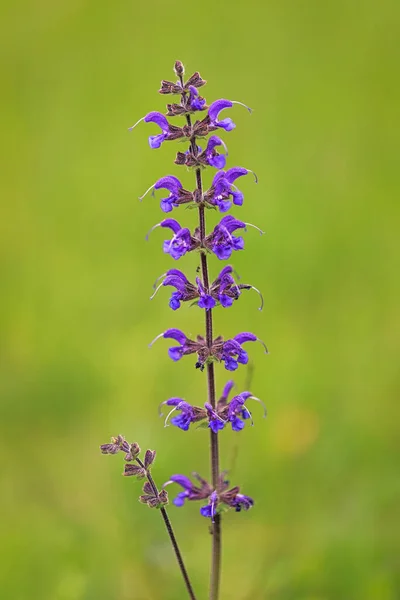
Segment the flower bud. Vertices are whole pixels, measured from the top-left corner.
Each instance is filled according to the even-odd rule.
[[[153,463],[155,459],[156,453],[156,451],[150,450],[148,449],[145,454],[144,464],[146,469],[149,469]]]
[[[184,68],[183,64],[181,61],[177,60],[175,63],[174,67],[174,71],[175,73],[178,77],[182,77],[183,76],[185,71]]]

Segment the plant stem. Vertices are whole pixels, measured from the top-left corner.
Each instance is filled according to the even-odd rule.
[[[187,572],[183,560],[169,517],[165,508],[161,506],[160,510],[169,536],[176,556],[177,561],[183,577],[189,596],[192,600],[196,600],[196,598]],[[158,499],[158,489],[153,479],[149,470],[145,469],[144,463],[137,457],[136,461],[142,468],[146,470],[146,477],[153,490]]]
[[[217,600],[219,595],[220,574],[221,560],[221,515],[217,514],[214,518],[212,530],[212,556],[209,600]],[[217,489],[219,484],[219,455],[218,434],[210,430],[210,448],[211,462],[212,484],[214,489]],[[214,362],[207,363],[207,374],[208,400],[214,410],[216,406],[215,381]],[[209,348],[211,348],[213,340],[213,332],[212,309],[205,310],[206,332],[206,341]],[[203,279],[203,284],[207,294],[209,291],[209,282],[207,258],[205,251],[201,252],[201,264]],[[205,235],[205,225],[204,206],[200,205],[199,209],[200,231],[201,241],[203,242]],[[196,173],[200,173],[197,179],[202,176],[199,168]]]
[[[218,600],[219,594],[221,563],[221,514],[216,514],[212,526],[212,553],[209,598],[211,600]],[[205,212],[204,204],[199,204],[199,224],[201,244],[203,247],[200,254],[201,258],[201,266],[203,281],[203,285],[207,294],[209,291],[209,279],[207,259],[207,254],[203,244],[206,235]],[[217,490],[219,483],[219,455],[218,434],[213,432],[210,428],[210,449],[212,482],[213,488]],[[207,364],[207,379],[208,401],[215,410],[216,404],[214,363],[211,362]],[[211,349],[213,341],[213,330],[212,309],[205,310],[206,340],[208,348]],[[199,199],[202,199],[202,184],[201,169],[199,166],[196,170],[196,182]],[[196,139],[192,136],[191,141],[191,149],[194,156],[198,154]],[[187,113],[186,120],[188,125],[191,126],[191,116]],[[181,74],[179,77],[183,86],[183,78]]]

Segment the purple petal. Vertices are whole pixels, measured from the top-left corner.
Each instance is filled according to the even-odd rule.
[[[233,380],[229,380],[225,385],[222,393],[221,400],[226,400],[228,397],[231,391],[234,386],[235,385]]]
[[[192,489],[193,485],[190,479],[187,477],[183,475],[178,474],[176,475],[171,476],[169,481],[176,483],[181,486],[185,489],[189,491]]]
[[[171,296],[170,300],[169,301],[169,305],[172,310],[176,310],[180,308],[181,304],[180,299],[181,301],[181,294],[178,292],[174,292]]]
[[[163,333],[163,337],[166,339],[173,339],[183,345],[186,341],[186,336],[181,330],[173,328],[167,330]]]
[[[218,169],[222,169],[225,167],[226,163],[226,158],[224,154],[215,155],[217,156],[212,156],[208,158],[208,162],[210,166],[214,166],[213,167]]]
[[[238,206],[241,206],[243,203],[244,197],[243,193],[238,190],[232,190],[233,203]]]
[[[245,249],[244,248],[244,241],[243,237],[239,236],[240,237],[233,238],[233,249],[236,251]]]
[[[243,364],[247,364],[248,362],[248,354],[246,351],[242,350],[239,354],[237,359],[238,363]]]
[[[217,146],[223,145],[222,139],[217,136],[214,135],[210,137],[207,144],[206,150],[211,152]]]
[[[232,431],[239,431],[243,429],[245,424],[244,423],[239,417],[236,417],[231,420]]]
[[[191,417],[186,414],[182,414],[180,415],[172,418],[171,420],[171,424],[185,431],[187,431],[192,421]]]
[[[221,213],[227,212],[230,208],[232,204],[233,203],[229,200],[227,199],[225,200],[216,200],[218,207]]]
[[[155,111],[149,113],[144,117],[144,121],[147,122],[152,122],[156,124],[162,129],[164,133],[168,133],[169,131],[169,125],[168,121],[162,113]]]
[[[175,362],[179,361],[182,358],[183,354],[183,348],[180,346],[176,347],[172,347],[168,349],[168,356]]]
[[[217,125],[222,128],[226,131],[230,131],[234,129],[236,126],[236,125],[231,118],[227,118],[215,123],[215,125]]]
[[[226,108],[230,108],[234,105],[231,101],[224,99],[220,99],[215,101],[209,106],[208,112],[209,118],[210,116],[211,121],[215,122],[218,118],[219,113],[224,109]]]
[[[246,224],[230,215],[228,215],[222,219],[218,225],[220,227],[224,227],[231,233],[237,229],[246,227]]]
[[[171,406],[176,406],[179,404],[184,403],[184,400],[181,398],[177,397],[173,397],[164,402],[166,405]]]
[[[199,301],[198,304],[199,307],[204,309],[209,310],[215,307],[216,306],[216,302],[214,298],[212,298],[212,296],[205,294],[201,296]]]
[[[212,184],[215,188],[217,184],[222,178],[223,180],[225,176],[225,172],[224,171],[220,171],[216,173],[213,179],[213,180]]]
[[[169,269],[166,273],[167,276],[173,275],[179,277],[185,282],[187,282],[188,281],[186,276],[185,276],[183,272],[177,269]]]
[[[251,341],[257,341],[257,336],[249,332],[244,332],[237,334],[233,339],[237,341],[240,344]]]
[[[214,516],[213,513],[212,507],[211,505],[207,505],[200,508],[200,514],[205,517],[207,518],[211,518]]]
[[[247,511],[248,510],[254,505],[254,501],[251,497],[243,495],[238,493],[235,497],[231,504],[231,506],[235,507],[236,512],[240,512],[242,508]]]
[[[228,183],[233,183],[237,178],[248,174],[249,171],[247,169],[240,167],[233,167],[226,171],[225,175],[225,179],[226,179],[230,182]]]
[[[160,226],[164,228],[170,228],[176,235],[181,229],[181,227],[179,223],[174,219],[163,219],[165,220],[161,221]]]
[[[226,275],[230,275],[233,271],[233,267],[230,265],[225,266],[220,272],[218,276],[219,281],[220,280],[224,279]]]
[[[186,493],[185,491],[180,493],[174,498],[173,503],[174,505],[178,507],[182,507],[184,504],[184,503],[188,496],[187,491]]]
[[[182,293],[185,291],[185,286],[187,282],[183,281],[180,277],[174,275],[170,276],[167,276],[161,285],[166,286],[172,286],[174,287]]]
[[[224,360],[225,365],[225,369],[230,370],[228,371],[233,371],[237,370],[238,366],[238,362],[234,359],[230,357],[226,357]]]
[[[177,193],[180,188],[181,190],[182,185],[179,179],[174,176],[169,175],[159,179],[154,185],[154,189],[166,189],[173,193]]]
[[[149,144],[152,149],[158,149],[166,138],[166,134],[157,134],[159,135],[149,136],[148,140]]]
[[[219,260],[224,260],[229,259],[232,253],[232,247],[228,245],[214,245],[212,249],[215,254]]]
[[[221,419],[211,419],[209,423],[209,428],[214,432],[212,433],[217,433],[225,427],[225,422],[220,420]]]
[[[219,294],[218,298],[220,303],[223,308],[226,308],[232,306],[233,302],[233,298],[230,297],[224,294]]]
[[[168,213],[172,211],[173,210],[173,206],[174,198],[170,197],[171,198],[165,198],[160,201],[160,206],[161,210],[165,213]]]

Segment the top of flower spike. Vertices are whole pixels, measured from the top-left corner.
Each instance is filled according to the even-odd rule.
[[[174,66],[174,70],[175,74],[180,78],[176,83],[166,80],[161,80],[161,87],[158,93],[165,94],[180,94],[190,91],[190,86],[197,88],[201,87],[207,83],[206,80],[203,80],[198,72],[195,72],[185,83],[183,80],[184,71],[184,67],[181,61],[176,61]]]

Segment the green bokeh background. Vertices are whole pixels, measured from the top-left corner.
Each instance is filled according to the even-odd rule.
[[[246,203],[232,213],[266,230],[264,238],[251,229],[246,235],[246,250],[232,259],[241,276],[264,292],[266,309],[260,314],[257,295],[248,292],[229,310],[216,310],[216,332],[229,336],[241,330],[255,331],[271,348],[267,358],[259,345],[248,345],[254,365],[251,389],[268,404],[267,421],[254,404],[255,426],[237,435],[222,433],[222,465],[257,503],[252,511],[223,518],[223,600],[397,600],[400,596],[397,537],[399,480],[397,470],[399,316],[398,185],[398,112],[399,6],[397,2],[261,0],[190,3],[18,0],[1,4],[1,131],[2,135],[1,220],[1,503],[0,596],[14,600],[173,600],[186,597],[159,515],[136,503],[141,484],[121,477],[122,457],[101,457],[97,446],[119,433],[159,452],[154,476],[160,484],[173,473],[208,472],[208,437],[203,430],[186,432],[164,427],[156,412],[158,403],[175,394],[198,404],[205,401],[206,375],[194,370],[192,357],[173,365],[167,358],[164,340],[148,351],[147,342],[170,326],[194,335],[204,329],[202,312],[186,306],[174,314],[168,307],[166,289],[149,303],[154,278],[175,264],[160,251],[163,233],[156,230],[147,244],[143,235],[162,218],[157,199],[147,197],[141,205],[136,198],[158,178],[168,173],[179,176],[186,187],[193,188],[194,175],[172,164],[177,143],[150,150],[146,138],[157,129],[143,123],[130,135],[126,128],[150,110],[163,110],[165,99],[157,94],[160,79],[173,77],[172,64],[179,57],[190,72],[198,69],[209,82],[204,91],[208,101],[221,97],[241,100],[255,109],[251,116],[238,106],[230,112],[238,127],[224,137],[229,147],[229,165],[244,165],[259,174],[258,187],[247,177],[240,181]],[[195,503],[179,510],[172,505],[170,513],[199,598],[207,597],[210,538]],[[194,276],[198,256],[187,256],[177,265]],[[180,209],[174,216],[194,227],[196,212]],[[240,390],[248,377],[244,367],[234,377]],[[217,367],[218,391],[227,379],[227,372]],[[214,258],[210,270],[214,276],[222,265]],[[209,226],[219,217],[211,212]]]

